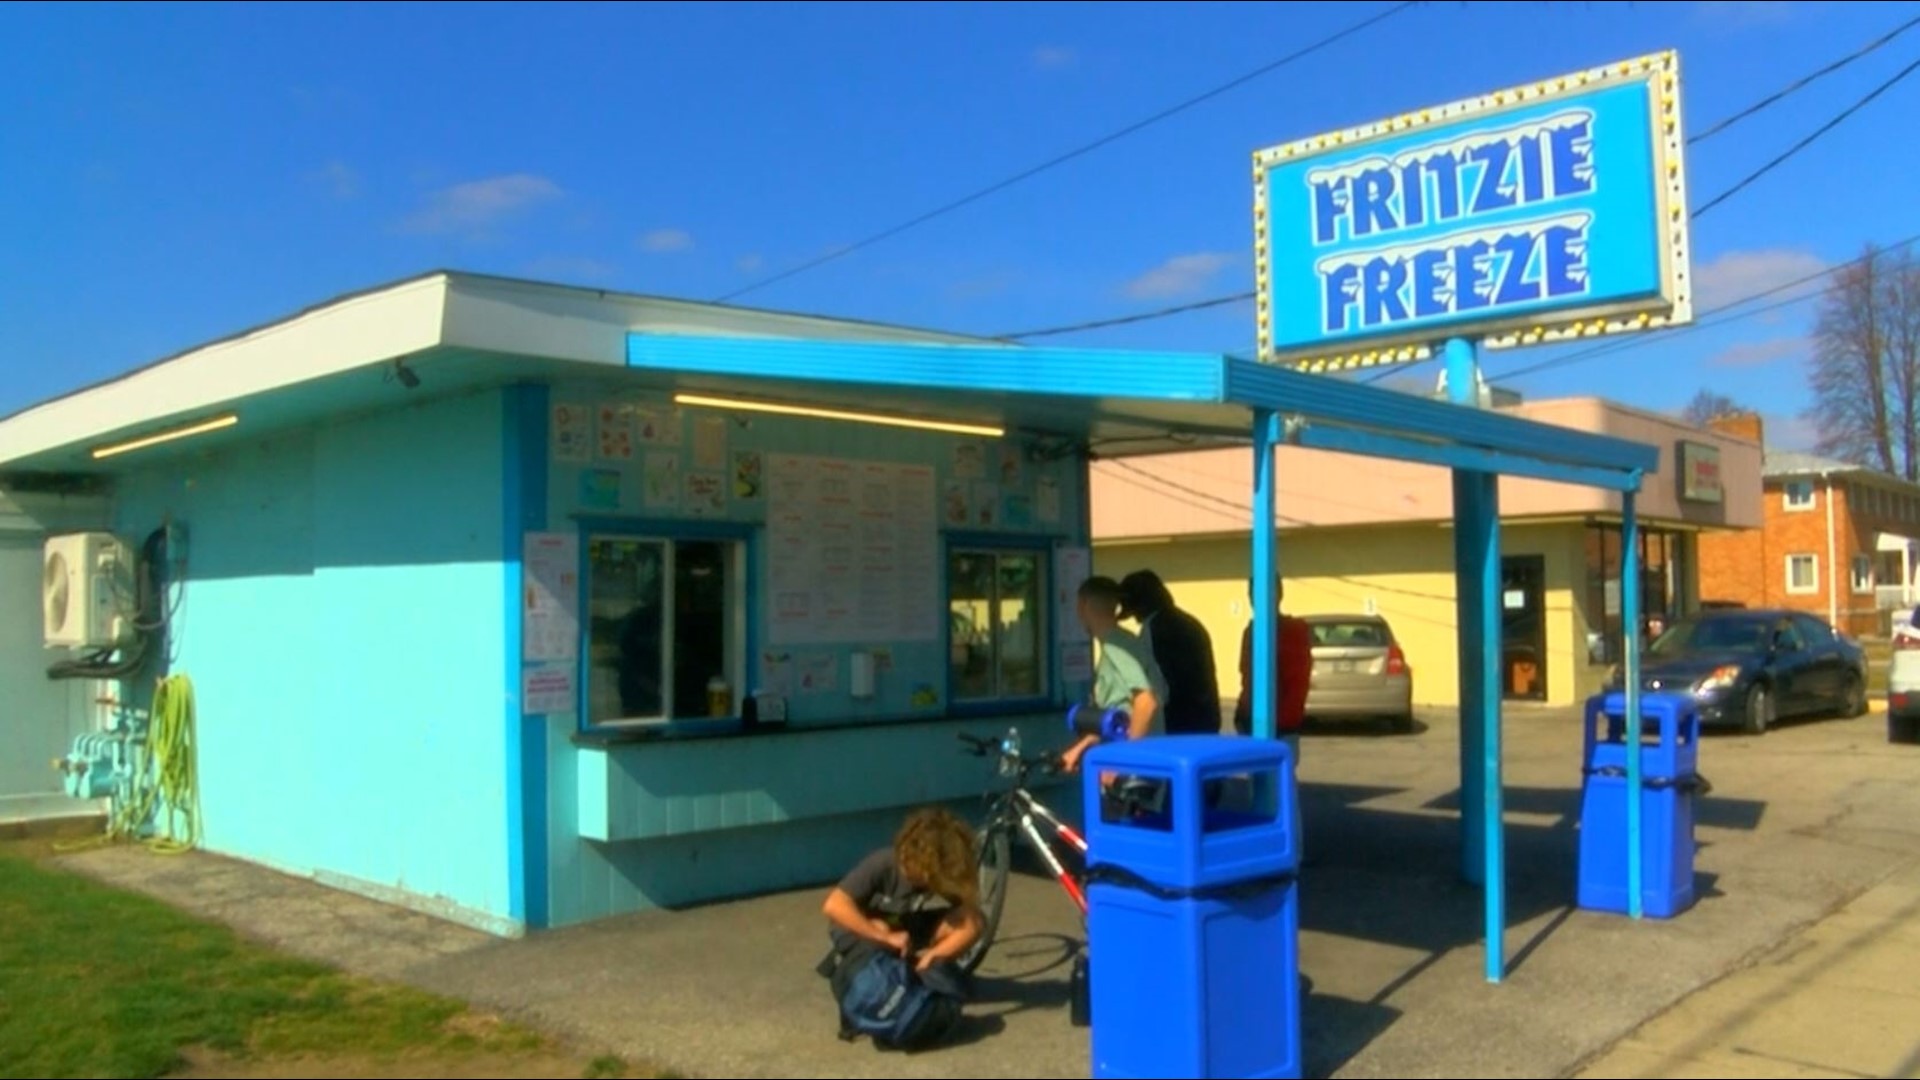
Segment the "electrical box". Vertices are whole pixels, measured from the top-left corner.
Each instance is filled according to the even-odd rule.
[[[127,617],[134,605],[136,571],[130,551],[119,539],[109,533],[89,532],[50,537],[45,544],[43,564],[43,619],[45,644],[49,647],[98,648],[119,644],[127,632]]]

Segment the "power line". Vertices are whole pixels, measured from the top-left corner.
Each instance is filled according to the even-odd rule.
[[[1855,52],[1803,77],[1779,91],[1727,118],[1689,139],[1689,145],[1695,145],[1708,139],[1796,93],[1819,79],[1836,72],[1877,51],[1920,24],[1920,16],[1916,16]]]
[[[1722,133],[1738,123],[1791,96],[1825,76],[1833,73],[1878,50],[1916,26],[1920,26],[1919,15],[1860,49],[1813,72],[1687,139],[1687,146],[1694,147]],[[1255,300],[1258,292],[1250,291],[1139,313],[1035,330],[998,335],[997,339],[1010,342],[1156,320],[1197,311]],[[1911,65],[1784,154],[1691,214],[1696,219],[1801,151],[1911,73],[1915,68]]]
[[[1244,293],[1221,297],[1138,314],[1110,318],[1002,336],[999,340],[1012,341],[1064,334],[1087,330],[1154,320],[1193,311],[1206,309],[1254,299],[1256,295],[1252,290]]]
[[[1696,220],[1807,148],[1815,141],[1853,116],[1878,97],[1920,69],[1920,59],[1916,59],[1894,76],[1854,103],[1797,143],[1739,182],[1693,212],[1692,217]]]
[[[1920,234],[1914,234],[1877,251],[1718,306],[1701,313],[1701,320],[1672,330],[1657,338],[1641,337],[1619,339],[1570,354],[1545,360],[1494,376],[1502,380],[1510,380],[1616,353],[1627,349],[1646,347],[1684,333],[1721,326],[1802,303],[1824,294],[1827,290],[1787,298],[1772,304],[1727,315],[1723,319],[1713,317],[1862,265],[1870,260],[1920,243]]]
[[[782,272],[718,297],[715,303],[723,303],[800,274],[893,237],[1088,154],[1311,55],[1416,6],[1419,0],[1404,0],[1398,4],[1250,72],[1079,147],[911,219]]]

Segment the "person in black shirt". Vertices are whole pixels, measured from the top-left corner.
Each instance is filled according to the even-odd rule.
[[[1222,715],[1213,647],[1208,631],[1199,620],[1176,605],[1168,587],[1153,570],[1140,570],[1126,576],[1121,582],[1123,616],[1135,618],[1166,683],[1167,699],[1162,708],[1162,723],[1166,734],[1217,734],[1221,729]]]

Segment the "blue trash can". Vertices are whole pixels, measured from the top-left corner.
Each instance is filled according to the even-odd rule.
[[[1302,1076],[1295,785],[1291,753],[1283,742],[1212,735],[1180,735],[1095,747],[1083,760],[1088,844],[1088,912],[1093,1076],[1097,1078],[1297,1078]],[[1102,774],[1113,774],[1113,784],[1103,789]]]
[[[1642,910],[1648,917],[1671,918],[1689,909],[1696,901],[1695,876],[1694,795],[1703,785],[1698,772],[1700,716],[1691,697],[1650,692],[1641,696],[1642,721],[1629,736],[1624,693],[1614,692],[1591,697],[1585,711],[1583,796],[1581,810],[1577,905],[1583,909],[1622,914],[1629,912],[1629,864],[1627,755],[1637,748],[1642,761]]]

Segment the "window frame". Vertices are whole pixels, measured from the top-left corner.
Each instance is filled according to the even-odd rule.
[[[758,646],[759,529],[751,525],[722,522],[585,517],[576,519],[579,536],[578,652],[576,698],[577,729],[582,732],[714,730],[717,725],[738,724],[748,684],[758,676],[753,662]],[[729,646],[738,651],[728,673],[734,713],[727,717],[672,715],[674,650],[671,627],[663,627],[662,674],[663,716],[593,721],[591,693],[592,663],[592,543],[600,539],[664,544],[668,553],[663,565],[662,612],[672,612],[674,559],[679,545],[689,543],[731,544],[734,580],[731,590],[734,610],[728,628]]]
[[[1821,592],[1820,579],[1819,556],[1814,553],[1789,553],[1784,557],[1785,581],[1787,594],[1798,596],[1817,595]],[[1811,568],[1810,578],[1812,583],[1805,588],[1796,586],[1794,582],[1794,568],[1795,560],[1807,560]]]
[[[1818,490],[1813,480],[1804,478],[1795,478],[1784,481],[1782,493],[1782,502],[1784,510],[1788,512],[1808,512],[1817,509],[1818,501]],[[1805,501],[1795,499],[1796,488],[1805,488]]]
[[[1010,715],[1048,709],[1056,703],[1059,681],[1056,619],[1060,617],[1053,605],[1056,543],[1049,537],[952,532],[945,534],[941,567],[941,606],[943,621],[941,660],[948,714],[956,717]],[[992,555],[997,560],[1003,556],[1022,555],[1034,557],[1039,575],[1037,640],[1040,650],[1041,691],[1036,695],[962,699],[957,697],[952,660],[953,638],[953,597],[952,560],[959,554]],[[997,622],[998,595],[997,587],[990,615]],[[1000,678],[997,642],[994,655],[995,679]]]
[[[1875,557],[1864,553],[1857,553],[1852,557],[1850,569],[1850,581],[1852,593],[1857,596],[1875,594],[1878,575]],[[1859,575],[1863,565],[1867,571],[1864,579]]]

